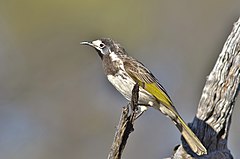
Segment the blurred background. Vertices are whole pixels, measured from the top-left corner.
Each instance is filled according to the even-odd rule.
[[[87,1],[77,0],[64,1],[60,0],[44,0],[40,1],[24,0],[0,0],[0,7],[0,153],[2,159],[64,159],[68,158],[75,159],[91,159],[95,158],[104,159],[109,152],[122,107],[126,105],[127,101],[108,83],[102,69],[100,59],[93,49],[79,45],[79,41],[96,39],[100,37],[110,37],[119,42],[125,47],[128,53],[144,63],[155,75],[168,91],[179,112],[186,122],[192,122],[206,78],[212,69],[225,41],[240,13],[240,1],[236,0],[224,1],[215,0],[209,1],[123,1],[91,0]],[[130,135],[123,157],[131,159],[144,158],[156,159],[171,156],[174,147],[180,143],[180,134],[170,120],[156,110],[150,109],[136,122],[134,133]],[[240,103],[238,99],[234,110],[229,138],[229,148],[234,156],[240,156],[239,149],[240,145],[239,108]]]

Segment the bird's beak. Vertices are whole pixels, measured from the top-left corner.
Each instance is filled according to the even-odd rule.
[[[84,41],[79,43],[82,45],[87,45],[93,47],[98,53],[101,58],[102,58],[103,55],[102,54],[100,50],[97,45],[90,41]]]
[[[90,41],[83,41],[79,43],[82,45],[88,45],[94,47],[94,44]]]
[[[83,41],[79,43],[82,45],[92,45],[92,42],[90,41]]]

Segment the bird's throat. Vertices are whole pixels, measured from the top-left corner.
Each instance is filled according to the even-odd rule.
[[[95,49],[102,60],[103,58],[103,54],[101,53],[102,52],[97,49]]]

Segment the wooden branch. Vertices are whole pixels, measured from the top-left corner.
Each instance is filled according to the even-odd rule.
[[[120,119],[115,135],[114,140],[111,147],[111,150],[108,156],[108,159],[120,159],[123,151],[127,142],[127,140],[131,132],[135,131],[134,130],[133,126],[136,115],[136,110],[135,112],[138,103],[139,93],[139,86],[140,85],[136,84],[133,89],[132,92],[132,96],[131,103],[127,105],[129,106],[123,107]],[[131,112],[129,114],[129,108],[131,108]]]
[[[227,145],[228,134],[231,122],[231,118],[235,101],[239,91],[240,85],[240,21],[240,17],[236,23],[235,23],[232,31],[225,43],[221,52],[213,69],[208,77],[199,103],[197,112],[193,122],[189,125],[193,131],[199,138],[207,149],[208,154],[200,157],[196,156],[191,150],[182,137],[182,144],[175,152],[171,158],[174,159],[183,159],[195,157],[195,158],[210,159],[231,159],[233,158]]]

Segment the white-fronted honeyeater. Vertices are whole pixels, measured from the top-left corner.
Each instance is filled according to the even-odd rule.
[[[80,43],[84,45],[88,45],[92,47],[96,50],[102,61],[104,71],[108,79],[113,85],[126,99],[130,101],[132,94],[132,90],[135,84],[138,83],[140,87],[139,92],[139,104],[138,109],[140,110],[140,114],[147,110],[148,107],[152,107],[158,110],[170,118],[175,124],[190,147],[196,154],[200,155],[207,154],[207,151],[203,145],[197,137],[187,125],[183,120],[178,113],[166,91],[163,87],[154,76],[143,64],[127,54],[124,48],[119,44],[115,42],[109,38],[103,38],[98,40],[90,41],[85,41]]]

